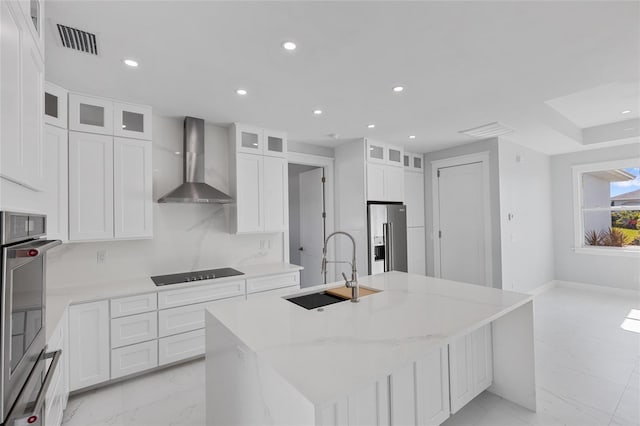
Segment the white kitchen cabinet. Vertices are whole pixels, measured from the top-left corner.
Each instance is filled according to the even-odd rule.
[[[61,128],[66,129],[68,128],[67,114],[68,104],[68,91],[65,89],[49,82],[45,82],[44,93],[44,123]]]
[[[0,146],[0,176],[32,189],[40,190],[44,181],[42,144],[43,140],[43,104],[44,66],[43,57],[36,40],[31,35],[30,25],[16,1],[2,1],[0,5],[0,75],[2,91],[2,97],[0,105],[0,137],[3,142]]]
[[[67,404],[69,389],[69,383],[68,376],[69,372],[68,353],[68,324],[66,312],[65,312],[53,332],[47,344],[47,351],[52,352],[58,350],[62,350],[54,376],[45,396],[45,426],[60,426],[62,422],[63,412]]]
[[[407,265],[408,269],[407,272],[410,273],[422,275],[426,275],[426,253],[425,227],[412,227],[407,229]]]
[[[205,309],[211,302],[202,303],[177,307],[178,308],[165,309],[158,312],[159,328],[159,337],[166,337],[168,336],[204,328],[205,322]]]
[[[475,331],[457,339],[449,345],[450,387],[450,393],[451,413],[455,413],[492,384],[493,376],[492,349],[491,325],[488,324]]]
[[[152,145],[150,141],[139,140],[116,137],[113,142],[113,174],[114,238],[119,239],[153,237],[152,164]]]
[[[143,294],[119,298],[111,299],[110,306],[111,318],[115,318],[147,312],[156,311],[157,309],[157,293],[153,293]]]
[[[402,168],[386,165],[374,163],[367,163],[367,200],[372,201],[381,201],[402,202],[404,199],[404,173]]]
[[[205,329],[200,329],[193,331],[179,334],[159,339],[158,344],[159,365],[164,365],[191,358],[197,356],[203,355],[205,350]]]
[[[147,370],[158,366],[158,340],[153,340],[146,342],[127,346],[112,350],[111,355],[111,378],[114,379]]]
[[[39,52],[42,57],[44,57],[44,0],[18,0],[24,15],[26,26],[25,30],[29,33],[36,44]]]
[[[113,140],[112,136],[73,132],[69,133],[69,239],[72,241],[113,239],[114,214],[113,193]]]
[[[113,135],[113,114],[114,106],[112,101],[107,99],[74,93],[70,93],[68,100],[69,129],[76,131],[107,135]]]
[[[287,134],[284,132],[266,129],[264,129],[263,132],[264,147],[263,151],[264,155],[271,156],[280,157],[285,158],[287,151]]]
[[[150,340],[157,339],[158,335],[158,315],[154,311],[140,314],[112,319],[110,324],[111,338],[111,348],[117,348],[123,346],[130,345]]]
[[[106,381],[110,379],[109,305],[107,300],[69,306],[69,339],[70,383],[70,390],[72,391]]]
[[[152,140],[152,110],[150,107],[117,102],[113,102],[113,135],[121,137],[148,140]]]
[[[387,164],[387,151],[386,144],[376,141],[370,139],[366,139],[365,145],[366,153],[366,158],[369,163]]]
[[[68,133],[66,129],[47,124],[44,127],[44,136],[43,151],[46,159],[44,163],[43,200],[43,209],[47,217],[47,234],[49,238],[67,241],[69,237],[68,221]]]
[[[264,232],[274,232],[285,231],[288,227],[288,217],[287,213],[288,203],[288,167],[287,160],[283,158],[270,157],[264,156],[263,161],[262,194],[264,218]]]
[[[316,413],[316,424],[330,426],[386,426],[390,425],[389,408],[389,384],[388,377],[384,379],[373,383],[350,394],[345,398],[328,404],[318,409]]]
[[[407,208],[407,227],[425,227],[425,213],[424,190],[424,176],[422,173],[410,172],[405,169],[404,176],[404,201]]]
[[[386,144],[387,160],[387,164],[398,167],[403,167],[403,148],[398,146],[390,145]]]
[[[205,285],[180,289],[164,291],[159,292],[158,297],[158,305],[159,309],[163,309],[204,302],[241,296],[245,295],[245,280],[235,280],[211,285]]]
[[[299,277],[300,275],[299,271],[295,272],[256,278],[250,278],[246,280],[247,290],[247,294],[249,294],[282,288],[287,287],[295,286],[299,287],[300,283]]]
[[[257,154],[262,155],[264,152],[263,129],[253,126],[241,124],[235,124],[230,128],[232,139],[235,141],[233,149],[237,152],[241,152],[251,154]]]

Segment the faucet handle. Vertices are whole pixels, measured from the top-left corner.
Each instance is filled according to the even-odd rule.
[[[349,285],[349,280],[344,272],[342,272],[342,275],[345,281],[347,286]]]

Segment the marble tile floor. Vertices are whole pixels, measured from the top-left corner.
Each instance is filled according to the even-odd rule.
[[[640,309],[640,301],[632,298],[566,288],[554,288],[536,298],[535,305],[536,365],[538,411],[534,413],[487,392],[483,393],[444,423],[447,426],[553,426],[560,425],[583,426],[640,426],[640,333],[623,330],[620,326],[633,309]],[[205,424],[204,389],[204,362],[199,360],[74,396],[70,399],[63,421],[63,426],[93,426],[102,425],[125,426],[200,426]]]

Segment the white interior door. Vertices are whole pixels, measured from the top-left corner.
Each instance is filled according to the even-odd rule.
[[[323,168],[317,168],[306,172],[300,173],[299,178],[300,222],[300,258],[301,264],[304,268],[301,272],[301,287],[324,284],[324,276],[321,272],[322,249],[324,242],[324,226],[322,214],[324,210],[323,205],[323,186],[322,182]]]
[[[485,203],[489,202],[485,197],[483,162],[440,168],[438,180],[439,233],[435,238],[439,236],[440,262],[440,278],[482,285],[487,285],[486,244]]]

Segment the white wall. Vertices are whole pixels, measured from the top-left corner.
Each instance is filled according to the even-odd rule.
[[[176,204],[162,204],[154,203],[154,238],[150,240],[66,244],[51,251],[48,258],[48,286],[55,286],[98,282],[217,267],[282,261],[282,234],[229,235],[226,208],[220,205]],[[153,191],[154,201],[183,182],[182,156],[174,153],[183,151],[183,118],[170,118],[153,115]],[[205,181],[223,191],[228,191],[228,136],[226,128],[206,124],[205,129]],[[106,263],[97,264],[96,259],[98,250],[106,250]]]
[[[489,152],[490,206],[492,241],[492,257],[493,287],[502,289],[501,264],[501,248],[500,219],[499,170],[498,139],[493,138],[430,153],[425,155],[425,214],[426,218],[425,225],[427,261],[427,275],[434,276],[434,259],[433,244],[434,240],[433,227],[433,207],[432,174],[431,162],[454,157],[476,153]]]
[[[640,289],[640,257],[625,257],[578,253],[574,252],[574,219],[572,169],[574,165],[634,158],[638,158],[640,154],[640,144],[636,143],[620,146],[559,155],[551,157],[552,196],[554,235],[555,280],[571,281],[627,289]]]
[[[553,233],[552,226],[550,157],[506,140],[499,140],[500,205],[502,270],[502,289],[524,292],[554,280]]]

